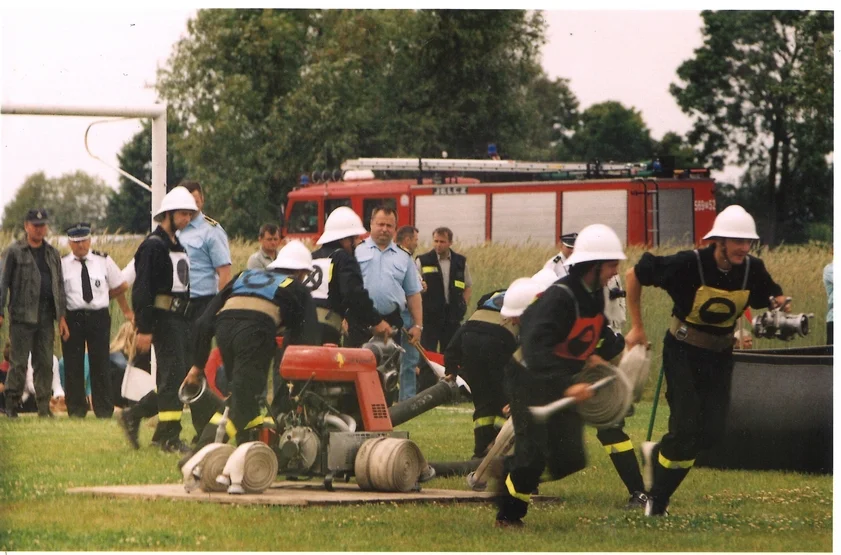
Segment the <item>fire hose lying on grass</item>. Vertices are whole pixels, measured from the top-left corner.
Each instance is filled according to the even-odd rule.
[[[532,418],[539,423],[543,423],[554,413],[575,406],[585,423],[600,429],[614,427],[626,416],[631,405],[641,397],[650,369],[650,356],[647,348],[639,345],[625,351],[618,367],[608,364],[603,364],[587,367],[576,375],[576,383],[591,383],[589,387],[595,394],[590,399],[576,404],[573,398],[566,397],[543,406],[530,407]],[[489,469],[511,450],[514,445],[514,430],[513,421],[510,417],[500,430],[494,442],[476,470],[467,474],[467,483],[474,491],[482,491],[486,490]]]

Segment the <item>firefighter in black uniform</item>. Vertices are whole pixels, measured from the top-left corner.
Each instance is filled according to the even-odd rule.
[[[364,285],[360,267],[354,255],[355,239],[367,232],[359,216],[348,207],[338,207],[331,213],[325,223],[324,232],[316,243],[322,247],[312,253],[313,263],[313,273],[307,281],[317,308],[318,319],[322,326],[322,336],[325,343],[340,344],[342,336],[342,321],[346,318],[366,328],[373,328],[373,334],[384,335],[391,332],[391,327],[376,311]],[[347,339],[344,345],[357,347],[362,344],[351,345]]]
[[[654,516],[664,515],[671,496],[690,470],[699,451],[713,446],[723,434],[728,406],[733,365],[732,348],[734,327],[746,307],[762,308],[768,306],[770,297],[774,298],[773,306],[782,305],[785,300],[781,287],[773,281],[761,260],[748,254],[753,242],[758,239],[753,218],[739,205],[728,206],[717,216],[712,229],[704,238],[715,241],[708,248],[683,251],[670,256],[655,256],[646,252],[637,264],[626,273],[627,298],[632,327],[626,338],[627,345],[644,344],[646,340],[640,309],[641,286],[655,286],[665,289],[674,303],[670,326],[664,338],[663,365],[667,385],[666,398],[670,408],[669,429],[659,444],[649,443],[643,445],[646,481],[652,482],[645,515]],[[790,303],[783,310],[790,311]]]
[[[188,366],[185,344],[188,332],[188,322],[185,315],[189,298],[189,266],[187,254],[175,235],[176,231],[184,228],[198,209],[193,196],[184,187],[174,187],[164,198],[154,218],[160,224],[140,245],[134,257],[136,276],[132,289],[132,301],[137,331],[135,346],[138,353],[148,352],[154,344],[157,366],[156,389],[145,396],[134,406],[121,413],[120,422],[130,443],[135,449],[139,448],[138,437],[140,420],[157,414],[159,419],[151,442],[166,451],[188,452],[190,448],[180,440],[182,404],[178,397],[178,390]]]
[[[423,321],[425,325],[422,332],[421,343],[425,349],[435,352],[444,352],[451,339],[460,325],[470,299],[472,282],[465,257],[451,250],[453,234],[449,228],[441,227],[433,231],[433,250],[418,256],[416,260],[427,288],[422,294]]]
[[[211,339],[215,335],[221,353],[231,392],[227,402],[230,414],[225,433],[239,444],[256,440],[264,421],[260,399],[266,384],[265,370],[275,355],[276,346],[275,337],[283,332],[285,345],[303,344],[316,345],[321,344],[321,331],[309,290],[302,283],[312,272],[312,259],[309,250],[299,241],[291,241],[279,252],[276,260],[268,265],[266,270],[247,270],[239,274],[213,298],[207,309],[197,322],[197,334],[193,349],[193,365],[184,380],[185,384],[199,385],[204,372],[204,367],[211,349]],[[219,413],[214,415],[201,434],[195,452],[214,440],[217,427],[223,415]]]
[[[572,397],[579,403],[593,396],[586,383],[576,383],[575,376],[587,364],[604,363],[595,350],[600,343],[605,351],[616,351],[617,335],[609,330],[605,321],[603,287],[612,276],[617,274],[619,260],[625,259],[619,239],[609,227],[596,223],[582,230],[578,238],[576,251],[569,259],[570,273],[546,290],[526,309],[521,318],[521,346],[506,366],[505,386],[508,393],[515,432],[515,454],[505,459],[503,474],[498,484],[496,526],[522,526],[522,519],[527,513],[530,496],[542,479],[557,480],[583,469],[586,463],[581,416],[574,410],[557,411],[544,423],[537,423],[531,417],[527,407],[544,405],[563,397]]]
[[[503,390],[504,368],[519,344],[520,315],[543,288],[529,278],[519,278],[506,290],[496,291],[484,300],[464,325],[459,328],[445,351],[445,374],[455,376],[462,374],[470,386],[473,405],[474,447],[473,458],[482,458],[505,422],[503,409],[509,402]]]

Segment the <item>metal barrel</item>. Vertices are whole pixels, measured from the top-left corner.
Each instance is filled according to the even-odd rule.
[[[390,418],[393,426],[397,426],[433,408],[457,398],[458,392],[458,386],[453,382],[441,381],[435,385],[410,398],[392,405],[389,409]]]

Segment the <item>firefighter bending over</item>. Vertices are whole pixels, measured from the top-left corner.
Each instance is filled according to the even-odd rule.
[[[221,291],[216,295],[198,322],[198,331],[193,350],[193,365],[183,382],[194,386],[199,385],[211,345],[211,338],[215,334],[229,380],[231,395],[228,399],[229,419],[226,425],[226,435],[240,444],[256,440],[264,419],[258,399],[266,384],[266,371],[275,355],[277,335],[284,334],[284,344],[320,344],[320,332],[310,292],[302,283],[312,271],[312,260],[309,250],[299,241],[292,241],[281,249],[276,260],[264,270],[247,270],[239,274]],[[222,414],[216,413],[201,434],[195,452],[214,440]]]
[[[497,291],[483,297],[470,318],[456,331],[445,352],[445,374],[454,376],[463,375],[470,386],[474,406],[473,419],[474,447],[473,458],[483,458],[505,421],[502,409],[509,403],[503,387],[505,365],[519,345],[520,317],[524,310],[545,287],[528,278],[517,278],[507,290]]]

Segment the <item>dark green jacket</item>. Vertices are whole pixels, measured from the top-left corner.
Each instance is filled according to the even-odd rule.
[[[3,253],[2,268],[0,275],[0,316],[3,316],[8,298],[9,315],[14,323],[38,324],[41,275],[30,246],[25,238],[15,242]],[[51,273],[53,297],[55,302],[55,312],[57,320],[64,317],[66,312],[66,301],[61,263],[58,250],[45,241],[46,261]]]

